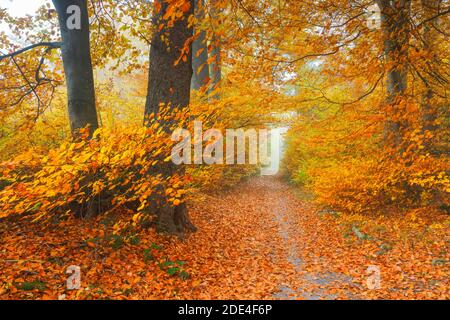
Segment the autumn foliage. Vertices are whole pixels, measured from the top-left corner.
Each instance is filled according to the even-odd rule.
[[[87,81],[74,81],[66,59],[73,58],[60,35],[59,19],[64,11],[56,12],[49,2],[27,18],[19,18],[0,6],[0,246],[0,299],[435,299],[448,299],[448,218],[450,186],[448,152],[449,19],[448,2],[436,0],[375,1],[381,9],[380,25],[373,29],[367,21],[369,1],[329,0],[311,1],[227,0],[93,1],[76,0],[87,4],[83,13],[90,18],[84,37],[89,44],[83,51],[92,59],[78,76],[92,75],[90,104],[80,93]],[[193,131],[193,121],[201,121],[205,130],[285,128],[280,173],[277,177],[259,177],[260,165],[194,164],[176,166],[171,162],[172,132],[179,127]],[[67,290],[65,270],[70,264],[82,267],[82,289]],[[376,266],[381,269],[382,287],[375,290],[367,288],[367,267]],[[163,214],[180,224],[176,233],[158,228]],[[74,128],[74,112],[83,107],[95,115],[95,124],[79,116]]]

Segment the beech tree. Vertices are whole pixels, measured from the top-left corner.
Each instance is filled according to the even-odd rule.
[[[49,84],[54,90],[58,82],[46,75],[44,71],[46,56],[51,50],[60,49],[62,57],[67,90],[67,99],[69,120],[72,133],[87,126],[91,127],[91,132],[98,128],[93,72],[90,50],[90,41],[89,20],[87,4],[87,0],[52,0],[58,16],[58,24],[61,35],[61,41],[43,41],[32,44],[18,50],[0,56],[0,61],[10,58],[13,62],[13,67],[19,70],[19,75],[25,82],[25,86],[17,86],[13,88],[26,88],[25,92],[20,90],[19,99],[11,104],[19,104],[24,101],[25,97],[31,94],[37,98],[38,104],[38,110],[35,121],[43,111],[43,104],[39,89]],[[41,57],[35,56],[39,62],[34,72],[34,80],[27,75],[30,70],[25,70],[15,58],[20,56],[28,64],[27,55],[32,57],[43,47]],[[47,17],[51,17],[53,10],[49,10]]]
[[[192,67],[192,53],[189,43],[193,35],[193,28],[189,25],[188,18],[194,14],[194,0],[189,1],[167,1],[155,2],[155,6],[152,21],[156,30],[152,36],[150,52],[150,63],[147,95],[145,107],[144,123],[149,124],[149,119],[151,115],[157,116],[161,105],[165,105],[172,111],[189,108],[191,80],[193,72]],[[190,221],[185,202],[176,206],[170,203],[162,196],[158,201],[157,213],[158,219],[157,225],[160,231],[171,233],[182,233],[186,231],[194,231],[195,227]],[[183,169],[169,162],[157,168],[163,175],[168,177]],[[162,121],[161,125],[169,134],[173,127],[171,123],[164,123],[164,119],[155,121]],[[173,22],[173,17],[168,12],[182,11],[182,18],[177,17]]]
[[[90,49],[90,42],[89,19],[87,5],[87,0],[52,0],[57,12],[62,41],[61,45],[61,49],[66,81],[69,119],[72,132],[76,131],[87,126],[90,127],[91,133],[98,128],[98,123],[95,99],[95,94],[93,72]]]

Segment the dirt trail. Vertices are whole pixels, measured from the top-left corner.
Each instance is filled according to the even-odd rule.
[[[298,198],[287,184],[278,179],[265,177],[254,181],[264,189],[267,199],[271,205],[271,212],[279,226],[279,232],[284,242],[288,262],[292,264],[296,274],[303,283],[311,284],[316,290],[310,290],[310,286],[297,288],[286,285],[280,285],[280,291],[274,295],[275,298],[284,299],[302,298],[310,300],[327,299],[336,299],[338,295],[327,293],[327,286],[335,281],[350,283],[352,278],[341,274],[330,271],[320,274],[306,273],[303,268],[304,262],[301,256],[301,243],[298,243],[298,239],[306,236],[300,233],[310,231],[300,227],[292,222],[301,218],[302,210],[306,210],[313,214],[314,208],[307,202]]]
[[[338,281],[349,284],[352,280],[351,278],[342,274],[330,271],[320,274],[308,273],[303,269],[304,263],[301,252],[301,243],[298,243],[298,239],[307,236],[306,232],[311,231],[293,222],[302,218],[302,210],[309,211],[310,214],[314,214],[314,208],[307,202],[301,200],[293,194],[293,190],[283,182],[277,179],[262,179],[258,182],[264,186],[268,198],[273,205],[271,212],[273,212],[275,221],[279,224],[279,232],[284,242],[286,248],[287,260],[292,264],[297,275],[304,283],[311,284],[315,289],[311,291],[309,285],[295,289],[287,285],[281,285],[280,290],[274,297],[282,299],[302,298],[307,300],[330,299],[336,299],[338,295],[327,292],[327,286],[333,282]],[[320,261],[320,255],[316,258]],[[349,298],[355,298],[350,295]]]
[[[217,281],[207,281],[214,276],[212,269],[203,277],[208,280],[203,282],[204,297],[213,298],[217,297],[212,291],[221,287],[220,291],[239,292],[236,298],[308,299],[335,299],[341,297],[327,290],[328,285],[336,285],[336,281],[351,286],[351,278],[332,270],[325,265],[320,274],[308,271],[305,265],[305,258],[311,259],[311,254],[304,258],[304,248],[301,239],[319,236],[310,217],[317,217],[314,207],[307,201],[301,200],[295,193],[294,189],[276,177],[255,177],[226,194],[204,200],[210,204],[194,208],[194,218],[200,229],[200,234],[206,233],[226,254],[228,259],[236,259],[232,261],[223,261],[222,267],[227,268],[228,278]],[[205,248],[205,255],[215,260],[214,252],[221,249]],[[230,241],[237,246],[237,250],[228,251],[228,246]],[[314,263],[324,263],[319,255],[312,258]],[[187,242],[194,243],[196,235]],[[345,298],[355,298],[348,294]]]

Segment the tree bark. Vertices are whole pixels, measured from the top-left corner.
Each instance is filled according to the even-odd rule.
[[[156,29],[151,41],[150,58],[150,66],[148,82],[148,88],[145,109],[145,116],[158,113],[160,104],[170,104],[172,109],[188,107],[190,102],[190,86],[192,74],[192,58],[189,51],[184,62],[183,58],[176,64],[180,57],[183,48],[189,39],[193,36],[193,32],[192,28],[188,26],[188,16],[193,14],[193,0],[189,1],[191,6],[182,19],[178,19],[170,28],[168,25],[168,21],[162,18],[168,9],[170,4],[167,0],[161,2],[161,9],[153,15],[152,22]],[[166,42],[161,39],[162,36],[168,37]],[[158,27],[162,25],[162,29]]]
[[[206,32],[200,27],[196,27],[197,38],[193,41],[192,48],[192,62],[193,74],[191,84],[191,90],[199,90],[208,84],[210,78],[209,77],[208,51],[207,46]],[[195,0],[195,15],[198,26],[204,19],[205,10],[204,5],[204,0]]]
[[[402,124],[399,118],[406,111],[401,109],[400,101],[405,98],[407,87],[408,61],[408,57],[410,33],[409,23],[411,0],[376,0],[381,10],[381,23],[384,39],[384,51],[387,68],[387,102],[391,107],[385,125],[385,144],[395,147],[399,147],[402,142]]]
[[[93,71],[90,50],[90,40],[89,21],[87,5],[87,0],[52,0],[58,15],[60,29],[62,41],[62,56],[66,81],[68,100],[68,111],[71,129],[73,133],[82,128],[89,126],[91,133],[98,128],[98,121],[95,100],[95,93]],[[73,28],[68,19],[75,19],[78,12],[67,9],[73,5],[78,6],[80,15],[78,18],[81,20],[80,28]]]
[[[150,57],[150,66],[148,82],[148,90],[145,108],[144,123],[149,124],[149,115],[158,113],[161,104],[166,105],[172,110],[189,108],[190,98],[190,87],[192,75],[192,50],[189,51],[184,59],[180,59],[182,50],[193,35],[193,29],[188,24],[188,18],[194,13],[194,0],[189,0],[190,8],[184,13],[183,18],[176,20],[172,26],[163,18],[170,5],[170,1],[164,0],[159,2],[161,9],[153,14],[152,22],[156,29],[151,40]],[[195,227],[190,221],[185,203],[175,206],[169,203],[163,194],[158,200],[157,215],[157,229],[161,232],[181,235],[188,231],[196,231]],[[173,176],[173,174],[183,172],[183,167],[174,165],[170,160],[156,170],[165,177]],[[169,133],[173,128],[172,124],[162,122],[162,128]],[[163,42],[162,36],[168,40]]]

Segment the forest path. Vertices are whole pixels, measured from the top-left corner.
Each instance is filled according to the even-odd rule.
[[[187,244],[194,245],[198,236],[211,238],[204,249],[205,259],[210,265],[205,274],[200,274],[202,291],[200,298],[223,298],[218,292],[225,294],[229,298],[234,297],[238,299],[266,298],[273,299],[320,299],[355,298],[341,290],[336,290],[336,284],[351,285],[351,278],[340,273],[331,271],[323,260],[319,252],[309,253],[309,245],[314,245],[315,238],[326,242],[318,231],[319,216],[311,203],[300,198],[295,189],[277,177],[255,177],[224,194],[205,198],[202,204],[195,205],[192,211],[194,221],[199,228],[199,232],[188,239]],[[321,264],[320,273],[315,272],[310,266],[317,264]]]
[[[106,238],[106,224],[113,225],[115,219],[108,222],[104,216],[94,223],[90,220],[70,220],[48,230],[37,229],[36,224],[19,224],[0,230],[0,238],[6,242],[0,249],[0,297],[17,298],[48,298],[55,299],[62,295],[69,299],[131,299],[344,299],[355,298],[349,292],[361,293],[361,287],[342,274],[346,271],[354,277],[365,276],[365,261],[357,261],[367,253],[357,252],[347,245],[346,240],[329,215],[321,215],[308,199],[301,196],[298,190],[276,177],[253,177],[229,190],[207,195],[196,194],[196,199],[190,206],[190,216],[199,230],[183,239],[159,234],[152,228],[143,230],[138,235],[138,241],[123,242],[122,238]],[[81,271],[81,290],[65,291],[67,277],[66,268],[72,265],[79,266]],[[23,282],[33,285],[45,285],[46,290],[22,290],[13,284]],[[366,281],[359,278],[359,283]]]

